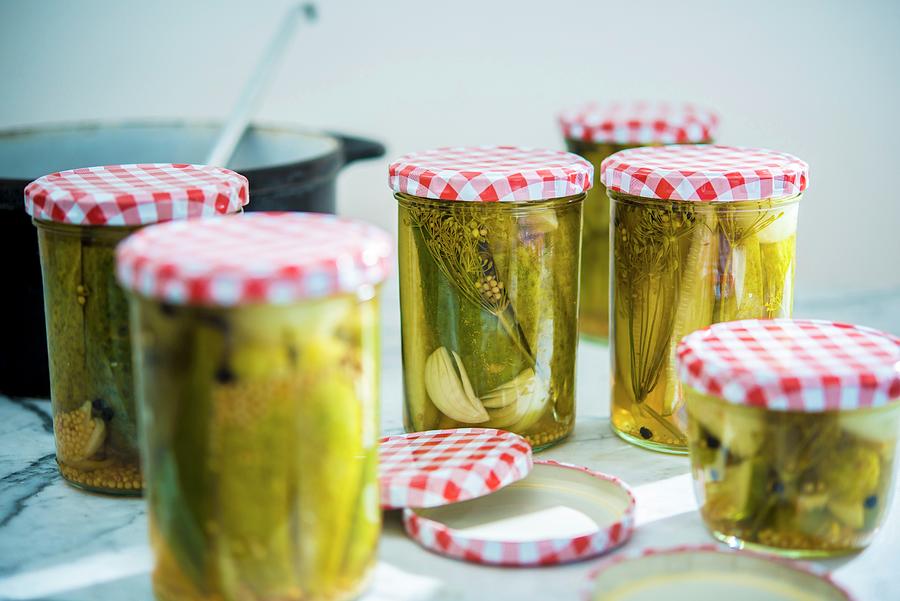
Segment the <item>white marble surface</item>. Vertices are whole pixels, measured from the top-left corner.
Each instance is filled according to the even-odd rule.
[[[140,499],[109,498],[80,492],[62,483],[54,464],[49,402],[0,398],[0,599],[41,599],[57,601],[143,601],[152,599],[149,577],[152,558],[147,545],[145,508]],[[697,513],[686,458],[661,455],[631,447],[611,434],[607,419],[608,355],[605,347],[583,343],[579,351],[578,416],[575,433],[570,439],[538,456],[580,464],[622,477],[635,489],[638,505],[638,530],[626,549],[710,542]],[[398,513],[388,513],[374,583],[364,601],[416,599],[477,600],[576,599],[587,572],[598,560],[569,565],[534,569],[493,568],[464,563],[424,551],[404,535]],[[900,552],[900,495],[894,495],[892,514],[873,545],[855,557],[821,562],[860,599],[900,599],[900,583],[895,566]],[[900,290],[880,294],[837,295],[798,301],[796,315],[857,322],[900,334]],[[383,427],[386,432],[399,431],[401,398],[399,324],[395,282],[384,290]]]

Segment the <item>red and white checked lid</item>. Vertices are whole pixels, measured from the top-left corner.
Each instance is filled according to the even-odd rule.
[[[490,495],[462,503],[427,509],[405,509],[404,524],[407,533],[425,548],[440,554],[475,563],[510,566],[536,566],[566,563],[600,555],[620,546],[630,539],[634,529],[635,498],[629,488],[617,478],[578,466],[550,461],[535,461],[533,470],[526,478]]]
[[[778,319],[774,320],[748,320],[715,324],[686,336],[677,347],[677,366],[681,382],[703,393],[737,404],[786,411],[817,412],[882,406],[900,397],[900,339],[870,328],[828,321]]]
[[[78,225],[105,226],[139,226],[180,219],[235,213],[248,202],[248,181],[244,176],[224,168],[199,165],[158,163],[115,165],[74,169],[46,175],[30,183],[25,189],[25,206],[27,213],[36,219]]]
[[[380,455],[379,474],[382,509],[387,509],[436,507],[484,496],[525,477],[532,469],[532,448],[524,438],[508,431],[480,428],[462,428],[411,433],[382,438],[379,449]]]
[[[622,145],[697,143],[711,140],[715,135],[719,120],[718,115],[713,111],[687,103],[645,102],[615,102],[611,103],[592,103],[562,112],[558,117],[564,136],[569,139],[598,143]]]
[[[443,148],[404,155],[389,166],[389,185],[393,191],[431,199],[491,202],[500,201],[533,201],[560,198],[580,194],[591,188],[593,180],[593,166],[580,156],[562,151],[501,146]]]
[[[322,214],[302,213],[253,213],[214,219],[175,221],[143,229],[129,237],[117,247],[117,277],[124,287],[142,295],[174,304],[228,306],[257,303],[282,304],[345,293],[354,294],[383,281],[390,271],[393,243],[388,234],[369,224]]]
[[[711,201],[733,201],[788,197],[802,193],[808,185],[808,164],[793,155],[769,150],[715,145],[670,145],[623,150],[608,157],[601,163],[601,180],[609,190],[640,197],[670,200]]]

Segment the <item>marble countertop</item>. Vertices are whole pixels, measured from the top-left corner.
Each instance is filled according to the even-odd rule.
[[[152,601],[149,573],[153,562],[147,542],[145,505],[140,499],[112,498],[84,493],[67,486],[58,475],[54,458],[50,406],[45,400],[0,398],[0,599],[36,599],[58,601]],[[711,542],[697,513],[687,458],[652,453],[630,446],[613,435],[608,425],[608,352],[605,346],[583,343],[579,349],[578,410],[576,430],[568,440],[536,456],[583,465],[621,477],[633,487],[637,498],[637,530],[625,550]],[[430,600],[474,600],[489,597],[496,600],[577,599],[587,573],[598,560],[534,569],[496,568],[465,563],[427,552],[405,536],[397,511],[386,514],[374,583],[363,601]],[[861,599],[900,599],[900,580],[896,576],[896,559],[900,554],[900,495],[895,495],[890,516],[874,543],[855,557],[817,562],[833,571],[834,578]],[[855,322],[900,334],[900,290],[871,294],[840,294],[797,300],[796,315]],[[401,431],[401,367],[396,282],[385,288],[383,366],[383,431],[390,433]]]

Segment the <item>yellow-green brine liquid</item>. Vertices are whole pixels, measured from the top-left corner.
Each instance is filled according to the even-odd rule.
[[[812,413],[781,411],[735,405],[685,386],[689,420],[690,455],[695,486],[704,523],[716,538],[736,548],[754,548],[793,557],[819,557],[845,554],[865,547],[871,540],[889,509],[900,415],[900,403],[894,402],[885,407]]]
[[[123,495],[140,495],[143,486],[138,447],[136,410],[133,395],[133,382],[127,298],[115,279],[115,245],[138,228],[133,227],[83,226],[36,220],[43,277],[53,419],[57,461],[62,476],[72,485],[96,492]]]
[[[157,598],[166,601],[276,601],[339,600],[357,598],[374,564],[381,521],[377,481],[379,358],[378,299],[344,295],[286,305],[244,305],[233,307],[175,306],[135,295],[132,304],[137,394],[141,414],[151,542],[157,559],[152,581]]]
[[[675,346],[685,335],[714,323],[741,319],[790,317],[792,313],[796,234],[799,196],[777,199],[711,202],[651,199],[611,192],[611,322],[610,343],[611,369],[611,420],[615,432],[628,441],[658,451],[683,454],[687,452],[687,424],[684,402],[675,370]]]
[[[572,431],[575,415],[575,365],[577,341],[578,277],[583,195],[530,202],[478,202],[434,200],[396,193],[399,204],[399,247],[404,381],[405,387],[404,421],[407,432],[460,427],[500,428],[522,435],[537,449],[560,441]]]

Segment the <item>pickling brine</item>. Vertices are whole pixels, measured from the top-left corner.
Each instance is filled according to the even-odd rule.
[[[677,369],[687,402],[689,448],[694,485],[704,523],[714,537],[736,548],[752,548],[793,557],[823,557],[858,551],[870,543],[889,511],[900,421],[900,339],[869,328],[819,320],[757,319],[719,323],[686,336],[677,348]]]
[[[579,262],[584,192],[592,186],[592,165],[576,155],[559,151],[492,146],[440,149],[407,155],[390,165],[390,183],[399,206],[399,250],[405,429],[415,431],[477,426],[511,431],[526,438],[536,450],[557,442],[572,432],[575,416],[575,368],[577,344]]]
[[[94,491],[115,494],[140,494],[143,487],[137,439],[136,411],[133,398],[133,385],[127,299],[115,280],[115,245],[136,229],[125,227],[88,227],[36,220],[41,258],[47,327],[53,420],[57,459],[61,474],[71,484]]]
[[[232,308],[180,307],[138,298],[135,307],[136,352],[143,419],[152,426],[146,429],[150,530],[157,561],[153,579],[159,598],[176,600],[249,599],[338,599],[355,597],[372,565],[381,522],[377,491],[378,379],[378,302],[346,296],[292,306],[255,306]]]
[[[370,580],[381,526],[378,479],[379,399],[379,294],[393,250],[389,236],[370,225],[326,215],[295,213],[256,213],[246,216],[210,220],[189,229],[178,223],[144,229],[118,248],[118,276],[130,293],[134,357],[151,539],[155,560],[153,583],[156,598],[166,601],[338,601],[357,598]]]
[[[94,492],[118,495],[140,495],[144,485],[138,444],[137,410],[135,405],[127,297],[115,279],[115,246],[144,226],[165,221],[219,216],[240,211],[247,202],[247,179],[232,171],[215,167],[175,164],[143,164],[93,167],[53,173],[35,180],[25,189],[25,206],[37,229],[42,273],[56,458],[61,475],[69,484]]]
[[[753,201],[714,202],[704,203],[649,199],[611,193],[613,228],[612,296],[614,309],[612,327],[612,423],[619,432],[644,445],[660,450],[686,450],[686,417],[674,365],[674,349],[683,336],[714,323],[749,318],[774,318],[792,315],[796,235],[799,197]]]
[[[535,203],[484,203],[448,202],[398,195],[400,231],[399,241],[406,429],[412,431],[474,426],[505,429],[525,436],[535,447],[546,446],[569,434],[574,422],[579,237],[582,196]]]
[[[614,431],[626,441],[656,451],[687,454],[685,401],[675,371],[675,350],[682,337],[715,323],[752,318],[789,317],[792,313],[796,238],[800,200],[807,183],[808,165],[789,154],[765,150],[708,145],[676,145],[635,148],[614,154],[603,162],[602,172],[611,203],[611,321],[610,344],[611,372],[611,421]]]
[[[759,408],[734,406],[689,388],[685,391],[688,405],[690,449],[695,485],[704,521],[717,538],[737,546],[758,546],[790,555],[807,557],[840,554],[863,548],[871,541],[889,506],[892,479],[900,421],[900,405],[843,412],[804,413],[767,411]]]

